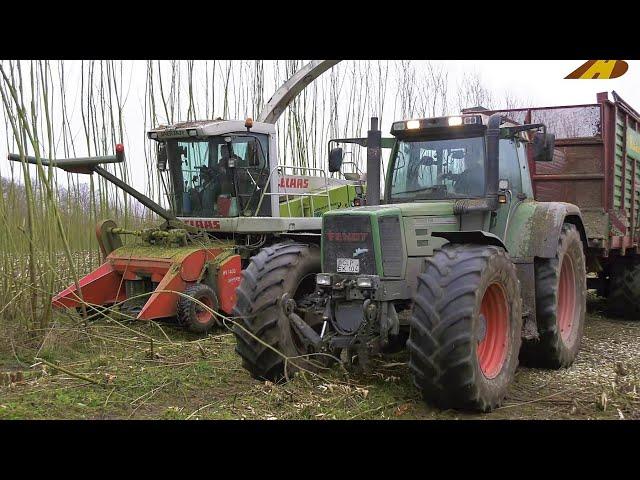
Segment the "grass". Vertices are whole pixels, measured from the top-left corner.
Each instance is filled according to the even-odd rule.
[[[520,368],[504,405],[490,414],[476,414],[454,411],[441,411],[425,404],[412,384],[405,353],[374,358],[371,373],[346,373],[338,365],[320,374],[298,374],[289,383],[275,384],[254,380],[247,374],[234,350],[234,337],[224,329],[201,339],[172,325],[137,322],[122,324],[106,319],[91,322],[87,328],[80,326],[78,316],[59,315],[42,345],[26,340],[20,345],[0,345],[0,370],[5,376],[22,372],[22,379],[0,386],[0,419],[202,419],[318,420],[339,419],[640,419],[640,363],[639,348],[640,325],[609,319],[600,315],[596,302],[588,319],[582,350],[575,364],[570,369],[555,371]]]
[[[99,383],[89,383],[42,363],[26,369],[23,382],[0,388],[4,390],[0,404],[0,418],[148,418],[181,419],[211,418],[220,419],[242,418],[265,419],[368,418],[372,416],[393,415],[393,408],[404,403],[397,395],[406,390],[414,401],[416,393],[411,391],[411,385],[393,374],[394,367],[380,369],[370,376],[345,378],[340,368],[333,369],[321,378],[305,374],[298,375],[289,383],[282,385],[254,381],[243,369],[233,349],[235,343],[231,334],[222,332],[199,340],[183,331],[167,325],[161,326],[174,342],[169,344],[156,325],[138,323],[130,325],[139,336],[107,320],[92,323],[86,330],[73,326],[62,326],[71,320],[65,320],[50,333],[46,346],[38,354],[38,358]],[[23,362],[33,355],[33,348],[19,348],[18,358]],[[16,365],[7,354],[0,371]],[[154,339],[153,353],[147,336]]]

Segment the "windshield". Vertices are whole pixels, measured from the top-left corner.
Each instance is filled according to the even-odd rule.
[[[391,174],[390,199],[398,201],[408,201],[415,199],[471,198],[484,196],[484,162],[485,154],[484,137],[430,140],[418,139],[400,139],[392,157]]]
[[[227,135],[198,140],[179,139],[167,141],[167,152],[173,190],[174,208],[178,216],[207,217],[234,217],[250,211],[257,205],[262,188],[256,188],[265,181],[263,178],[268,166],[265,157],[266,135],[263,143],[257,135]]]

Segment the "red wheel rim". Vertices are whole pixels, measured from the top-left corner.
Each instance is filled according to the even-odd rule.
[[[196,318],[197,322],[202,324],[206,324],[210,322],[213,316],[211,312],[200,305],[196,303],[195,308]],[[211,309],[213,309],[213,303],[211,299],[207,297],[198,298],[199,301]]]
[[[492,283],[486,290],[483,297],[480,309],[480,314],[484,316],[486,324],[484,339],[477,344],[477,355],[480,367],[485,377],[491,379],[496,377],[501,371],[507,357],[509,341],[509,308],[503,288],[497,283]]]
[[[576,306],[576,289],[573,262],[569,255],[565,255],[563,259],[560,274],[558,293],[557,319],[562,340],[566,342],[571,336],[575,322]]]

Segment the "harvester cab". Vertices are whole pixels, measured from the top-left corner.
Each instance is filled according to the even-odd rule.
[[[517,124],[498,114],[472,112],[450,117],[403,120],[392,124],[393,145],[384,182],[384,200],[374,191],[379,183],[382,137],[374,118],[367,139],[368,203],[364,206],[328,212],[323,215],[321,259],[323,272],[316,276],[316,291],[297,302],[285,298],[281,318],[287,317],[300,347],[284,353],[305,359],[304,368],[314,368],[314,354],[327,353],[367,369],[369,355],[408,346],[414,381],[428,401],[441,406],[489,410],[500,404],[517,364],[521,341],[525,341],[524,355],[532,361],[554,366],[568,366],[577,355],[585,312],[585,265],[583,251],[583,228],[579,208],[564,202],[535,202],[528,162],[550,162],[554,151],[554,139],[543,124]],[[281,378],[286,363],[266,353],[243,352],[244,365],[255,377]],[[266,315],[255,320],[253,334],[285,346],[285,334],[273,331],[274,319]]]
[[[147,134],[148,138],[157,141],[157,166],[162,175],[169,177],[162,182],[167,186],[166,196],[169,204],[177,216],[185,219],[198,218],[230,218],[244,216],[272,216],[272,202],[263,202],[258,209],[262,193],[267,190],[267,180],[277,158],[277,148],[274,125],[260,122],[216,119],[218,120],[186,122],[152,129]]]
[[[285,165],[278,161],[276,129],[272,123],[257,122],[249,118],[244,121],[226,120],[196,121],[158,127],[148,132],[147,137],[157,142],[158,167],[163,177],[168,202],[176,216],[185,223],[210,231],[241,233],[259,225],[255,222],[247,222],[242,219],[254,217],[286,218],[290,217],[307,218],[317,217],[315,223],[320,224],[320,215],[325,211],[348,204],[362,189],[363,183],[360,179],[332,177],[333,170]]]

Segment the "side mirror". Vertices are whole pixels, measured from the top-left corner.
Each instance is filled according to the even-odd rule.
[[[553,157],[555,144],[555,135],[551,134],[543,134],[539,133],[534,136],[533,141],[533,153],[534,161],[538,162],[541,161],[545,162],[549,162],[553,161]]]
[[[328,168],[330,173],[339,172],[343,162],[343,149],[340,147],[331,149],[329,153]]]
[[[167,154],[166,145],[163,141],[157,144],[157,167],[159,171],[167,171]]]

